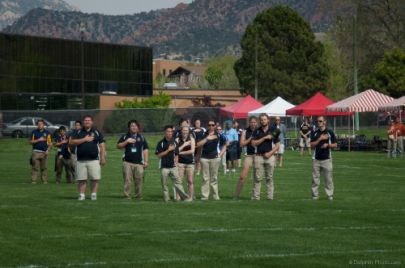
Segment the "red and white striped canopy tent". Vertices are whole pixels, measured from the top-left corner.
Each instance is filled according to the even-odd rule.
[[[383,105],[379,107],[379,111],[385,111],[389,112],[393,111],[397,111],[405,109],[405,96],[401,96],[403,97],[393,100],[393,101]]]
[[[330,105],[325,109],[329,112],[377,112],[380,106],[381,106],[395,100],[391,97],[383,94],[372,89],[369,89],[365,91]]]

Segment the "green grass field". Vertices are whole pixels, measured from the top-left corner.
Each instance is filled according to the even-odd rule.
[[[192,203],[163,203],[156,157],[152,154],[150,167],[147,171],[143,190],[144,198],[142,202],[130,201],[122,198],[121,152],[115,149],[116,138],[109,138],[107,144],[107,164],[103,169],[103,177],[97,201],[78,202],[75,185],[62,184],[56,185],[53,170],[53,154],[48,162],[49,185],[30,185],[30,169],[28,162],[30,147],[25,140],[0,139],[0,268],[7,267],[279,267],[336,267],[365,266],[380,267],[384,265],[398,267],[405,265],[405,159],[387,159],[385,154],[378,153],[336,152],[334,158],[335,201],[328,202],[322,189],[320,201],[313,201],[310,196],[311,174],[311,160],[309,156],[300,157],[297,152],[287,152],[285,166],[275,170],[275,200],[271,202],[265,200],[256,202],[250,201],[251,179],[247,183],[240,201],[231,200],[238,176],[220,176],[220,189],[221,201],[196,201]],[[200,192],[200,177],[195,177],[196,193]],[[150,146],[154,148],[158,137],[149,137]]]

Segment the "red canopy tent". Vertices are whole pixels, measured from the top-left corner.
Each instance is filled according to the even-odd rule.
[[[226,117],[234,119],[244,119],[248,118],[248,113],[259,108],[263,106],[262,104],[249,95],[248,96],[240,100],[236,103],[226,107],[221,108],[220,111],[220,115]]]
[[[299,105],[293,108],[287,110],[286,113],[287,115],[306,116],[318,116],[322,115],[329,116],[337,116],[350,115],[353,113],[343,112],[328,112],[326,111],[326,107],[334,103],[333,101],[323,95],[322,93],[318,92],[312,97],[306,101]]]

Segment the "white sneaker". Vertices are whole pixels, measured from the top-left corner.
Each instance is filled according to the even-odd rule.
[[[80,194],[78,198],[78,201],[84,201],[85,199],[85,195],[84,194]]]
[[[96,199],[97,201],[97,194],[96,193],[92,193],[91,196],[91,200],[95,201]]]
[[[235,173],[237,171],[234,169],[232,169],[232,172]]]

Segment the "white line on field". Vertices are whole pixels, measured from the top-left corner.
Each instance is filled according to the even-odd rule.
[[[35,265],[35,264],[20,266],[0,266],[0,268],[43,268],[76,267],[102,266],[121,265],[137,265],[155,263],[166,263],[189,262],[213,261],[222,259],[226,260],[253,259],[285,258],[320,256],[329,255],[341,255],[362,254],[366,254],[373,253],[371,254],[386,253],[396,253],[405,252],[405,250],[397,249],[399,250],[385,249],[367,249],[365,250],[343,250],[341,251],[337,250],[313,252],[290,252],[268,253],[259,253],[232,255],[220,258],[216,257],[197,257],[199,256],[190,257],[157,258],[131,261],[101,261],[95,262],[73,263],[62,264],[42,265]],[[398,262],[398,266],[403,263]]]

